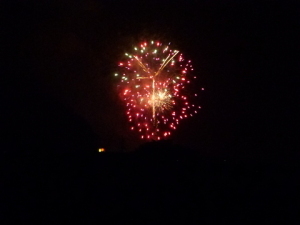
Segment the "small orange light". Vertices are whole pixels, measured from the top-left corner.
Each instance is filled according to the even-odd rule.
[[[105,149],[103,148],[99,148],[99,150],[97,151],[101,152],[105,152]]]

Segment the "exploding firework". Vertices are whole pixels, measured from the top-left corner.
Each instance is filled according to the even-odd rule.
[[[190,97],[185,90],[187,85],[197,77],[189,75],[193,68],[190,60],[186,60],[179,51],[170,49],[170,43],[166,45],[158,41],[142,42],[138,47],[134,47],[132,54],[125,53],[125,59],[117,65],[120,67],[119,72],[114,75],[121,80],[118,86],[121,98],[126,104],[126,114],[131,125],[129,129],[139,131],[141,139],[159,140],[168,137],[177,126],[181,120],[195,114],[200,107],[190,103]]]

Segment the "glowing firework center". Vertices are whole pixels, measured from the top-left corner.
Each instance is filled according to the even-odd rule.
[[[119,63],[121,74],[120,82],[118,86],[120,90],[122,100],[124,100],[127,108],[126,112],[129,121],[132,125],[130,130],[136,130],[141,133],[140,137],[143,139],[151,139],[158,140],[171,134],[171,130],[175,130],[180,120],[197,113],[196,108],[201,108],[190,104],[186,95],[181,94],[186,85],[191,83],[187,76],[187,72],[193,70],[190,60],[186,62],[181,54],[176,50],[169,49],[169,45],[163,46],[162,43],[153,41],[149,43],[149,47],[147,42],[140,44],[140,48],[134,47],[134,53],[130,54],[126,53],[127,59],[123,62]],[[120,73],[116,73],[115,76],[118,77]]]
[[[150,106],[151,105],[157,111],[170,110],[172,107],[172,96],[173,95],[169,94],[167,90],[163,91],[157,91],[154,93],[152,95],[148,102]],[[153,113],[153,118],[155,115],[155,110]]]

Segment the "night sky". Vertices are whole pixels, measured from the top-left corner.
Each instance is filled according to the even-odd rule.
[[[299,224],[299,152],[299,89],[298,85],[299,69],[299,1],[243,1],[239,0],[175,1],[137,1],[55,0],[18,1],[0,1],[0,78],[0,126],[1,130],[0,147],[0,224],[90,224],[106,222],[113,225],[118,221],[124,224],[178,224]],[[118,96],[114,74],[118,69],[118,63],[126,51],[139,42],[150,39],[169,42],[193,62],[194,71],[197,76],[193,92],[203,88],[197,103],[203,107],[198,114],[181,122],[169,141],[143,143],[129,128],[125,115],[124,107]],[[107,152],[99,153],[98,148],[105,148]]]
[[[28,152],[94,151],[101,146],[112,152],[132,151],[142,144],[134,134],[129,131],[122,104],[118,98],[113,74],[117,69],[117,64],[122,55],[139,41],[153,39],[169,41],[193,61],[194,72],[198,77],[195,88],[205,87],[198,102],[203,108],[197,116],[183,121],[170,139],[174,143],[207,155],[259,158],[292,158],[299,153],[296,147],[296,95],[295,79],[297,59],[291,56],[297,52],[295,45],[297,39],[295,28],[300,26],[296,2],[272,1],[151,1],[89,1],[12,1],[2,1],[1,6],[2,80],[1,85],[2,111],[1,115],[2,131],[5,137],[2,143],[5,152],[15,151]]]

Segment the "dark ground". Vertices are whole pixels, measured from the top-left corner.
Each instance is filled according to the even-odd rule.
[[[297,85],[299,58],[297,30],[299,26],[298,1],[224,1],[156,2],[88,1],[1,1],[1,92],[0,195],[0,224],[44,224],[99,223],[103,222],[129,224],[136,222],[143,224],[299,224],[299,162],[300,158],[298,141],[299,127],[298,111],[299,89]],[[199,78],[196,84],[206,89],[199,102],[203,108],[198,117],[182,123],[172,140],[145,144],[138,141],[134,135],[128,134],[120,103],[116,98],[112,76],[118,59],[129,46],[150,36],[173,41],[193,59]],[[107,153],[97,153],[98,147],[106,147]]]
[[[1,165],[4,170],[4,176],[1,180],[2,192],[1,203],[4,207],[1,213],[1,224],[35,224],[97,223],[108,222],[108,224],[123,223],[130,224],[136,222],[144,224],[191,224],[218,224],[222,223],[231,224],[296,224],[299,219],[299,167],[298,163],[287,165],[253,161],[235,161],[231,159],[199,157],[196,153],[164,143],[158,143],[143,147],[134,153],[106,153],[78,155],[54,155],[46,157],[29,156],[21,158],[17,157],[5,158]]]

